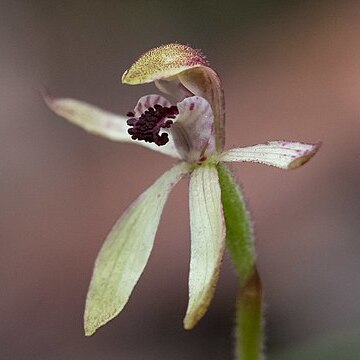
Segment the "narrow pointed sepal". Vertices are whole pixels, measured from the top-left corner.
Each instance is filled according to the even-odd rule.
[[[125,305],[147,262],[152,249],[155,235],[165,203],[172,188],[189,170],[189,166],[185,163],[180,163],[164,174],[133,203],[118,221],[110,232],[103,245],[96,260],[92,277],[87,296],[84,318],[85,335],[90,336],[99,328],[118,315]]]
[[[256,162],[284,169],[295,169],[305,164],[316,154],[322,143],[312,144],[307,144],[299,142],[281,141],[272,141],[267,143],[241,148],[236,148],[223,152],[220,156],[220,160],[226,162]]]
[[[128,118],[123,116],[106,111],[85,102],[69,98],[53,98],[47,94],[43,94],[44,100],[49,108],[58,115],[64,118],[70,122],[91,133],[114,141],[125,142],[139,145],[175,158],[179,158],[179,155],[172,141],[165,146],[160,147],[152,143],[138,142],[134,142],[128,132],[128,126],[126,122]]]
[[[190,179],[190,192],[189,196],[191,237],[191,253],[189,283],[189,301],[184,323],[185,329],[192,329],[203,316],[206,312],[214,294],[219,275],[219,271],[223,256],[225,244],[225,228],[221,200],[221,194],[216,167],[204,165],[195,169],[192,173]]]
[[[82,101],[69,98],[54,98],[47,94],[42,94],[47,105],[53,112],[74,124],[93,134],[102,136],[115,141],[129,141],[129,136],[127,132],[126,117],[114,114],[106,111]]]

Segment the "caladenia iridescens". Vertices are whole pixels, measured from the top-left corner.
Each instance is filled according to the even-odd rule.
[[[191,254],[189,280],[189,300],[184,322],[185,329],[192,329],[206,312],[214,294],[225,247],[230,251],[239,281],[239,293],[236,303],[236,357],[245,360],[260,359],[262,355],[263,326],[261,281],[256,269],[252,224],[241,192],[225,162],[256,162],[284,169],[295,169],[304,164],[314,156],[321,145],[287,141],[271,141],[251,146],[224,150],[225,111],[223,90],[220,79],[201,52],[188,46],[177,44],[168,44],[151,50],[142,55],[123,75],[122,80],[124,84],[134,85],[154,82],[159,91],[165,95],[152,94],[141,97],[126,117],[110,113],[80,101],[64,98],[54,98],[45,95],[46,102],[54,112],[88,131],[115,141],[135,143],[170,156],[174,159],[175,165],[163,175],[133,202],[113,227],[106,239],[96,260],[87,298],[84,318],[86,335],[91,335],[99,328],[118,315],[127,302],[149,258],[163,208],[171,190],[182,177],[189,176],[189,198],[191,241]]]

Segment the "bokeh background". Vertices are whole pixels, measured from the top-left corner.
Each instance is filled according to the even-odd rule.
[[[260,165],[242,164],[232,166],[246,193],[255,223],[259,270],[265,284],[267,347],[271,359],[360,359],[360,347],[360,221],[360,1],[198,1],[100,1],[90,0],[60,1],[4,1],[0,3],[0,312],[0,356],[1,360],[126,359],[232,359],[232,320],[236,283],[229,259],[225,260],[215,298],[207,315],[192,332],[182,330],[182,318],[186,310],[189,243],[187,180],[183,181],[171,195],[161,222],[150,261],[124,312],[90,339],[82,333],[82,317],[85,297],[95,257],[109,229],[129,204],[172,164],[172,160],[137,146],[114,143],[88,134],[57,117],[45,107],[38,90],[46,86],[54,95],[78,98],[118,113],[129,112],[141,95],[156,91],[152,86],[127,87],[120,84],[121,73],[143,52],[160,44],[177,41],[201,48],[222,77],[227,105],[227,147],[281,139],[324,143],[319,154],[303,168],[288,172]]]

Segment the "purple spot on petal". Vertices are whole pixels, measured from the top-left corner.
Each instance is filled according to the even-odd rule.
[[[146,108],[150,108],[150,96],[148,96],[146,97],[145,106]]]

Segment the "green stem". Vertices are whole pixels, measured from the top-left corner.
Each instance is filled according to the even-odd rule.
[[[231,255],[233,263],[235,267],[239,282],[239,290],[236,302],[236,360],[260,360],[262,357],[263,337],[262,300],[263,302],[261,281],[255,265],[255,254],[252,225],[250,219],[243,196],[230,171],[224,164],[220,163],[217,166],[222,196],[222,200],[226,230],[227,246]]]
[[[263,338],[263,313],[262,315],[263,305],[262,288],[261,281],[256,269],[253,274],[244,287],[240,287],[236,303],[236,359],[247,360],[260,360],[262,356]]]

